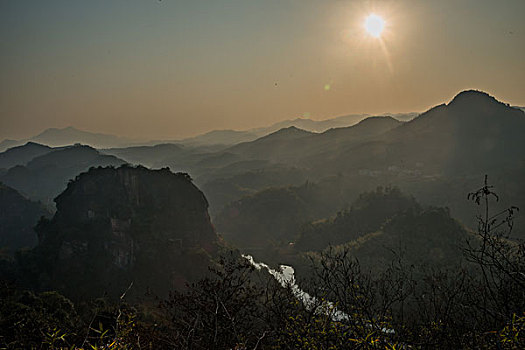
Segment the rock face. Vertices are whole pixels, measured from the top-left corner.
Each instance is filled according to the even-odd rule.
[[[169,169],[151,170],[141,167],[122,166],[118,168],[92,168],[69,183],[66,190],[56,198],[57,212],[51,221],[42,221],[37,228],[40,243],[36,250],[38,255],[48,263],[40,279],[70,295],[76,296],[80,287],[87,296],[95,296],[104,293],[118,297],[133,281],[133,291],[137,296],[147,290],[162,295],[204,273],[216,246],[216,235],[207,212],[208,203],[202,192],[194,185],[187,174],[174,174]]]

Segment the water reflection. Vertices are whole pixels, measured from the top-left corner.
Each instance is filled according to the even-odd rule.
[[[311,309],[316,308],[316,312],[330,314],[333,320],[338,321],[348,320],[349,316],[343,312],[338,310],[332,302],[319,300],[301,289],[296,283],[295,274],[294,276],[295,271],[292,266],[284,265],[279,265],[279,270],[276,270],[261,262],[256,262],[251,255],[241,255],[245,258],[258,270],[265,269],[285,288],[289,287],[292,291],[295,297],[301,301],[306,308]]]

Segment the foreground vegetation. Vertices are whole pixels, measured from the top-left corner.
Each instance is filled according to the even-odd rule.
[[[450,271],[429,271],[419,280],[414,279],[415,270],[400,263],[391,265],[382,275],[374,276],[360,270],[359,263],[342,251],[324,254],[315,265],[315,274],[308,288],[318,290],[318,297],[304,305],[292,286],[282,287],[277,281],[258,271],[246,261],[234,254],[221,261],[220,268],[213,271],[213,275],[189,287],[186,291],[173,293],[168,299],[152,303],[130,305],[125,302],[125,293],[118,303],[110,304],[102,299],[76,305],[56,292],[35,293],[14,290],[4,285],[2,289],[0,330],[2,347],[13,349],[24,348],[140,349],[369,349],[486,348],[521,349],[525,345],[523,331],[525,325],[522,280],[513,279],[511,271],[493,270],[498,276],[498,281],[473,278],[466,270]],[[493,269],[487,265],[479,265],[481,269]]]

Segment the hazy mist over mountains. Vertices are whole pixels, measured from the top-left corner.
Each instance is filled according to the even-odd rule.
[[[499,102],[493,97],[479,91],[463,91],[447,104],[436,106],[417,116],[410,114],[378,117],[348,116],[322,121],[303,119],[288,120],[262,129],[243,131],[214,131],[195,137],[174,142],[113,148],[107,147],[131,141],[108,135],[87,133],[72,128],[47,130],[33,138],[43,143],[30,142],[22,146],[13,147],[0,154],[1,181],[30,197],[51,204],[53,199],[65,186],[68,180],[93,166],[118,165],[128,162],[154,168],[168,167],[174,171],[188,172],[209,198],[211,213],[215,214],[230,202],[273,186],[298,186],[307,181],[328,187],[326,191],[338,193],[331,203],[333,213],[350,200],[341,198],[343,193],[350,198],[357,195],[359,191],[372,189],[376,186],[395,184],[415,195],[422,194],[430,204],[448,206],[461,213],[465,206],[458,201],[457,192],[436,190],[454,179],[475,183],[481,174],[489,173],[496,180],[508,175],[517,180],[524,170],[523,150],[525,146],[522,136],[525,125],[524,111]],[[513,181],[508,181],[509,200],[515,197],[520,205],[523,188]],[[74,143],[82,143],[90,146],[70,145]]]
[[[0,349],[157,350],[428,350],[525,350],[525,0],[451,0],[345,0],[216,0],[212,1],[128,0],[124,1],[0,0],[0,337]]]

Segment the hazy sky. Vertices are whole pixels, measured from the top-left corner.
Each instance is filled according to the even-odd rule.
[[[525,106],[525,0],[385,0],[381,1],[303,0],[189,0],[185,1],[155,0],[48,1],[0,0],[0,139],[28,137],[50,127],[74,126],[86,130],[149,138],[176,138],[215,129],[246,129],[300,116],[321,119],[347,114],[421,111],[450,99],[461,90],[472,88],[483,90],[508,103]],[[379,40],[366,34],[362,24],[369,12],[384,17],[386,28]]]

